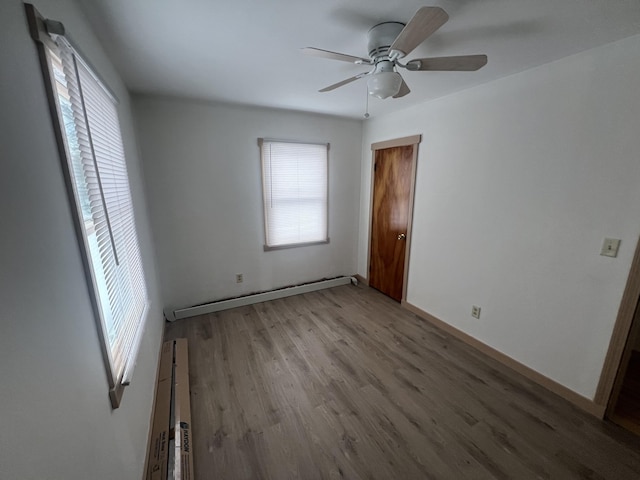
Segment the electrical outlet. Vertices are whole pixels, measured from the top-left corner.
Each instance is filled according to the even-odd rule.
[[[605,238],[603,244],[601,251],[601,256],[617,257],[618,251],[620,244],[621,240],[619,239]]]
[[[478,319],[480,318],[481,310],[482,309],[478,306],[473,305],[472,308],[471,313],[472,317],[474,317]]]
[[[243,283],[243,274],[239,273],[241,274],[236,274],[236,283]]]

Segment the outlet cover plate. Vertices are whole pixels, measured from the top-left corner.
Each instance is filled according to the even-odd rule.
[[[481,308],[477,306],[473,305],[475,306],[472,306],[472,310],[471,313],[472,317],[479,319],[480,317],[481,312]]]
[[[600,255],[604,256],[613,257],[617,257],[619,247],[621,240],[619,239],[605,238],[603,244],[602,249]]]

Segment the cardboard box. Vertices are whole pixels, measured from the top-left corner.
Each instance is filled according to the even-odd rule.
[[[190,397],[188,363],[188,350],[186,338],[164,342],[161,354],[152,429],[145,480],[193,480],[192,432],[191,427]]]
[[[190,396],[188,364],[188,348],[186,339],[177,339],[175,347],[174,374],[174,386],[175,398],[174,411],[175,433],[174,478],[177,480],[193,480],[192,430],[191,425]]]
[[[173,375],[174,351],[174,341],[170,341],[163,344],[160,360],[155,405],[153,416],[153,423],[148,455],[147,470],[145,480],[167,480],[168,468],[168,456],[170,425],[170,417]]]

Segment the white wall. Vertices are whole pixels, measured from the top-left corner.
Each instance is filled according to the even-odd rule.
[[[153,230],[156,238],[163,298],[170,309],[341,275],[352,275],[356,270],[360,164],[362,133],[361,122],[311,114],[152,97],[134,97],[134,107],[142,153]],[[264,232],[259,148],[256,140],[260,137],[330,143],[329,170],[329,244],[263,252]],[[244,274],[244,284],[235,283],[235,273]]]
[[[637,88],[640,75],[640,35],[627,39],[365,123],[363,138],[362,184],[358,271],[363,275],[366,269],[371,157],[370,143],[420,133],[424,135],[419,153],[412,246],[407,299],[411,303],[588,398],[593,398],[640,230],[640,95]],[[598,256],[604,236],[623,239],[617,259]],[[470,316],[471,304],[483,307],[480,321]]]
[[[74,3],[66,0],[34,2],[44,16],[62,21],[121,100],[119,110],[132,185],[134,205],[152,307],[132,385],[126,388],[121,408],[112,411],[108,395],[108,386],[86,283],[57,151],[35,44],[29,36],[22,1],[6,0],[0,3],[0,155],[0,323],[2,330],[0,337],[0,416],[3,432],[0,436],[0,477],[9,480],[51,479],[86,480],[138,479],[142,477],[158,355],[163,325],[147,217],[127,92]]]

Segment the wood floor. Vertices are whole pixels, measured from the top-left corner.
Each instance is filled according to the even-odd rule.
[[[490,479],[640,479],[640,440],[612,423],[599,421],[403,309],[396,303],[369,287],[349,285],[180,321],[167,326],[167,339],[186,337],[189,341],[195,479]]]
[[[640,352],[633,351],[627,370],[625,377],[612,418],[617,423],[640,436]]]

